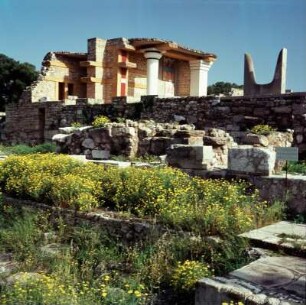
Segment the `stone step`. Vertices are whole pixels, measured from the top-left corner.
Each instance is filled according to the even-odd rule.
[[[292,305],[305,304],[306,300],[306,260],[302,258],[290,256],[274,256],[259,259],[243,267],[232,272],[227,277],[216,277],[211,279],[205,278],[199,281],[197,286],[195,298],[195,305],[220,305],[224,302],[230,303],[230,301],[241,302],[248,305]]]
[[[239,302],[249,305],[289,305],[306,304],[306,258],[306,224],[298,224],[285,221],[283,221],[258,229],[247,232],[239,235],[250,240],[251,244],[261,247],[266,249],[259,249],[253,248],[252,252],[261,258],[241,268],[234,271],[223,277],[215,277],[211,279],[205,278],[199,281],[196,290],[196,300],[195,305],[220,305],[224,302],[230,303],[230,301]],[[296,256],[285,255],[281,257],[279,253],[291,254]],[[269,249],[276,252],[264,250]]]
[[[287,254],[304,257],[306,257],[306,224],[298,224],[286,221],[282,221],[277,223],[266,226],[258,229],[243,233],[240,236],[244,237],[249,239],[252,245],[260,247],[270,249],[277,251],[281,251]]]

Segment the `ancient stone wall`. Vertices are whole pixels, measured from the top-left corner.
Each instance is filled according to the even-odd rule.
[[[170,98],[164,99],[153,97],[143,98],[143,102],[146,106],[144,110],[141,114],[142,118],[150,118],[158,122],[166,122],[173,121],[176,117],[180,117],[187,123],[195,125],[196,129],[204,129],[209,127],[213,127],[223,129],[231,134],[235,139],[241,137],[241,131],[245,131],[258,124],[267,124],[272,127],[281,131],[292,129],[294,130],[294,146],[299,147],[300,154],[306,154],[306,93],[291,93],[293,94],[272,95],[253,97],[226,97],[222,98],[204,97],[190,97]]]
[[[179,121],[183,123],[194,124],[196,129],[218,128],[227,132],[239,143],[245,131],[258,124],[267,124],[281,131],[289,129],[294,130],[293,138],[293,145],[299,148],[300,156],[306,156],[306,93],[298,93],[270,96],[263,96],[254,98],[238,97],[226,97],[222,98],[208,97],[203,97],[157,98],[153,96],[143,97],[141,103],[126,103],[124,98],[116,98],[112,104],[89,105],[88,100],[77,99],[76,105],[70,106],[60,102],[27,103],[29,92],[24,92],[25,98],[16,105],[8,105],[7,110],[5,131],[1,139],[11,142],[24,142],[29,143],[42,140],[44,133],[46,140],[51,139],[50,135],[56,133],[58,127],[67,127],[73,122],[79,122],[85,124],[90,124],[96,115],[106,115],[113,119],[120,117],[137,120],[140,118],[153,120],[161,123]]]
[[[104,115],[114,120],[119,117],[134,118],[139,118],[141,109],[140,103],[134,104],[123,104],[121,100],[117,99],[113,104],[89,104],[87,100],[78,99],[75,105],[67,105],[62,102],[51,102],[29,103],[22,100],[17,104],[11,104],[6,107],[6,121],[4,130],[1,131],[1,140],[7,143],[15,144],[20,143],[36,144],[46,141],[51,141],[53,135],[58,133],[58,128],[70,126],[74,122],[78,122],[84,125],[88,125],[93,121],[95,116]],[[27,96],[31,93],[27,91]]]

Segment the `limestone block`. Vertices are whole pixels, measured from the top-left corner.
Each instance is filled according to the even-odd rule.
[[[174,137],[173,144],[178,144],[193,145],[202,146],[203,144],[203,136],[205,135],[205,131],[201,130],[188,130],[190,131],[184,130],[179,130],[175,132],[173,136]]]
[[[172,141],[170,137],[152,137],[150,143],[150,148],[149,153],[155,155],[161,155],[165,154],[167,149],[169,148],[172,143]]]
[[[60,131],[65,134],[70,134],[74,132],[77,128],[73,127],[60,127],[59,130]]]
[[[133,137],[137,136],[137,132],[135,127],[117,126],[112,126],[111,131],[111,135],[112,137],[125,136],[129,136]]]
[[[155,130],[154,128],[150,128],[146,126],[140,125],[139,124],[138,133],[139,138],[144,139],[142,138],[150,137],[155,135]]]
[[[244,136],[241,141],[243,144],[254,145],[259,145],[265,147],[266,147],[269,145],[269,141],[267,137],[263,135],[259,135],[250,133]]]
[[[100,159],[105,160],[109,159],[110,155],[110,151],[106,150],[92,150],[92,158],[95,159]]]
[[[270,150],[266,148],[260,148],[240,147],[238,148],[230,148],[228,152],[228,169],[232,171],[249,173],[261,175],[271,175],[273,171],[275,165],[276,155],[275,151]]]
[[[178,130],[174,133],[174,137],[176,138],[180,138],[197,137],[203,137],[205,135],[205,131],[201,130]]]
[[[179,168],[194,169],[207,169],[210,165],[213,160],[213,150],[211,146],[205,146],[187,145],[175,144],[170,147],[167,151],[167,156],[166,161],[170,166],[174,166]]]
[[[94,143],[93,139],[89,138],[87,138],[82,142],[82,146],[85,148],[89,149],[93,149],[95,147],[95,143]]]
[[[293,133],[291,132],[274,132],[267,135],[267,136],[269,143],[269,145],[276,147],[290,147],[293,141]]]
[[[204,136],[204,144],[213,146],[214,147],[223,146],[227,144],[228,142],[228,138],[220,137],[214,137]]]
[[[89,137],[92,138],[96,145],[97,144],[104,143],[108,143],[111,141],[110,138],[110,129],[106,128],[94,128],[96,129],[91,129],[88,134],[89,134]]]
[[[71,138],[71,134],[57,134],[52,137],[52,141],[60,143],[65,143],[70,142]]]

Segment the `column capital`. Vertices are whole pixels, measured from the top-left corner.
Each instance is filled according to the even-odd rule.
[[[143,50],[144,54],[144,57],[147,59],[154,59],[159,60],[162,56],[162,52],[155,48],[150,48]]]

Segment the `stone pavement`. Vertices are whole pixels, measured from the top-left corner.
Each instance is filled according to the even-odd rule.
[[[251,242],[255,241],[265,247],[270,248],[278,249],[278,252],[267,252],[262,249],[254,249],[257,253],[261,254],[261,258],[245,266],[230,273],[224,277],[215,277],[211,279],[205,278],[199,281],[196,291],[196,296],[195,305],[221,305],[222,302],[241,301],[245,305],[289,305],[306,304],[306,258],[284,255],[279,255],[286,250],[294,250],[298,249],[301,251],[292,251],[293,254],[305,255],[306,235],[306,224],[295,224],[284,221],[242,234],[245,237],[250,238]]]
[[[283,221],[241,234],[240,236],[248,238],[254,245],[266,248],[281,250],[287,253],[306,257],[306,224],[297,224],[285,221]]]

